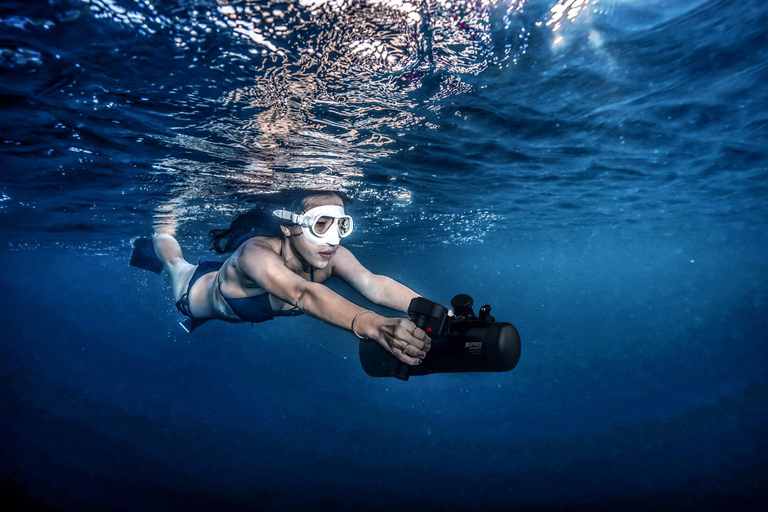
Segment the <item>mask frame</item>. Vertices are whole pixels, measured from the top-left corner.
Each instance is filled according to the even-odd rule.
[[[316,245],[338,245],[341,239],[350,235],[355,227],[351,216],[345,214],[345,210],[342,206],[334,205],[323,205],[309,210],[303,214],[298,214],[285,210],[274,210],[273,215],[281,219],[289,221],[300,226],[306,238],[312,243]],[[333,220],[330,226],[323,232],[319,232],[316,228],[319,220],[326,217]]]

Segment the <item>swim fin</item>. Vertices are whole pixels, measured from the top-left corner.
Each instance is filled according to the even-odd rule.
[[[133,243],[133,250],[130,258],[129,265],[133,266],[159,274],[163,271],[163,265],[156,255],[152,240],[148,238],[136,238]]]

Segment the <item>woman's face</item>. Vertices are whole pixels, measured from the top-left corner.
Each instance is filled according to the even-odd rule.
[[[338,245],[325,244],[321,245],[314,244],[307,240],[299,226],[294,226],[289,229],[290,235],[288,239],[294,252],[313,267],[317,269],[323,269],[327,266],[335,253]],[[313,208],[328,205],[332,205],[343,206],[343,202],[338,196],[334,195],[323,194],[319,195],[308,196],[302,203],[302,214]]]

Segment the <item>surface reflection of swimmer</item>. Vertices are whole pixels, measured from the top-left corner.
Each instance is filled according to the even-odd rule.
[[[201,262],[198,266],[187,262],[176,239],[168,233],[155,233],[152,242],[140,238],[135,244],[131,264],[148,269],[159,260],[171,278],[172,291],[179,311],[190,318],[190,331],[211,318],[234,322],[261,322],[275,317],[306,313],[332,324],[351,330],[357,337],[374,339],[397,358],[410,365],[419,365],[432,345],[429,336],[408,318],[388,318],[354,304],[321,283],[333,276],[341,278],[372,302],[405,313],[410,303],[418,294],[387,276],[373,274],[361,264],[349,250],[338,244],[353,231],[353,219],[345,213],[343,198],[335,192],[291,191],[282,193],[278,200],[269,200],[269,204],[282,207],[257,207],[238,216],[226,230],[211,230],[215,250],[220,253],[233,253],[223,262]],[[271,225],[278,236],[254,236],[268,230]]]

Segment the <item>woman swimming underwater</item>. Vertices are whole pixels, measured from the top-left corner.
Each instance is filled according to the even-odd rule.
[[[360,263],[350,251],[340,245],[340,241],[353,231],[353,219],[345,213],[344,202],[340,194],[326,191],[293,191],[282,193],[287,206],[294,195],[294,205],[288,209],[256,208],[237,217],[227,230],[211,230],[215,250],[220,253],[233,252],[225,262],[202,262],[195,266],[184,259],[180,245],[171,234],[157,232],[152,239],[155,254],[169,275],[174,299],[180,312],[192,319],[190,331],[211,318],[234,322],[261,322],[277,316],[287,316],[304,313],[351,331],[360,338],[374,339],[400,360],[410,365],[420,364],[430,349],[431,339],[408,318],[389,318],[354,304],[321,283],[333,276],[339,277],[372,302],[405,313],[411,300],[419,295],[409,288],[386,276],[373,274]],[[270,219],[278,222],[281,236],[253,236]]]

